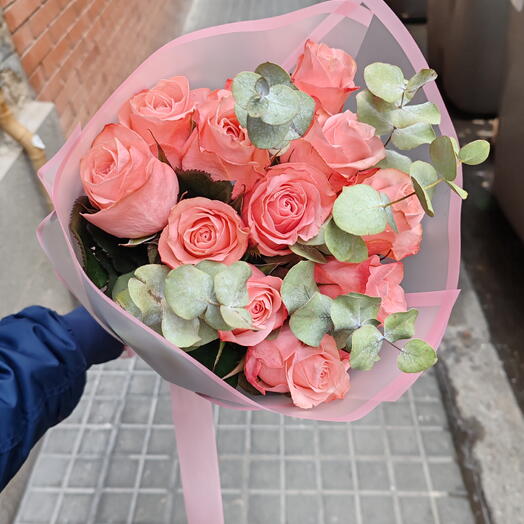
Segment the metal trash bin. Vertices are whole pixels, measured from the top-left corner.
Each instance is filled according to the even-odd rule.
[[[524,168],[521,154],[524,136],[524,0],[514,0],[510,13],[507,54],[507,69],[501,101],[499,129],[496,145],[495,172],[494,188],[495,194],[505,214],[523,241],[524,239]]]
[[[425,20],[427,13],[427,0],[385,0],[401,20]]]
[[[477,115],[493,115],[498,113],[505,63],[505,53],[508,13],[510,6],[510,0],[428,0],[428,38],[429,62],[439,73],[444,91],[451,102],[460,110]]]

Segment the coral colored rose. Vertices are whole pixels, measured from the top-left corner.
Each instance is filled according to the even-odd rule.
[[[342,109],[347,98],[352,91],[359,89],[353,84],[357,66],[355,60],[348,54],[340,49],[332,48],[322,43],[318,44],[308,39],[305,45],[304,53],[299,57],[296,68],[292,76],[292,80],[297,87],[311,96],[318,100],[324,110],[331,114],[339,113]]]
[[[392,205],[394,219],[398,230],[398,234],[388,225],[384,232],[363,237],[367,244],[369,254],[378,254],[392,258],[396,260],[401,260],[406,257],[418,253],[422,239],[422,227],[421,222],[425,213],[416,195]],[[409,175],[398,170],[392,169],[381,169],[361,182],[368,185],[386,194],[391,201],[397,200],[409,194],[413,193],[414,189]]]
[[[183,76],[178,76],[165,80],[160,80],[155,86],[150,89],[143,90],[131,97],[121,108],[119,114],[120,122],[140,134],[150,147],[156,156],[157,149],[153,136],[160,144],[172,166],[179,167],[182,150],[192,130],[192,114],[197,104],[204,101],[210,93],[209,89],[201,89],[191,90],[187,78]]]
[[[340,262],[333,258],[327,264],[315,264],[315,279],[319,286],[320,292],[333,298],[343,294],[354,292],[382,298],[381,306],[377,318],[382,322],[387,315],[396,312],[407,311],[407,306],[404,291],[400,284],[403,278],[403,266],[402,262],[381,264],[379,257],[375,255],[360,263],[346,263]]]
[[[111,124],[105,126],[101,133],[96,137],[89,151],[80,163],[80,175],[83,186],[90,201],[99,211],[93,214],[84,214],[85,218],[96,226],[111,234],[121,238],[137,238],[158,232],[166,225],[169,212],[177,200],[179,187],[176,175],[168,165],[159,161],[151,152],[143,139],[133,131],[119,124]]]
[[[289,326],[285,326],[274,340],[267,340],[253,347],[248,348],[244,370],[247,380],[258,390],[264,394],[268,391],[279,392],[290,392],[293,403],[300,408],[309,409],[324,402],[344,398],[350,387],[349,376],[347,372],[349,368],[349,355],[337,349],[333,337],[325,335],[317,348],[304,345],[292,333]]]
[[[220,331],[219,334],[221,340],[227,341],[246,346],[252,346],[261,342],[275,329],[280,328],[287,316],[287,311],[282,301],[280,292],[282,281],[279,277],[267,276],[254,266],[252,266],[252,273],[247,282],[247,289],[249,297],[249,304],[245,307],[251,315],[253,330],[247,330],[237,329],[230,331]]]
[[[317,119],[302,140],[309,142],[328,166],[349,181],[360,171],[373,167],[377,163],[385,157],[385,149],[380,139],[375,134],[375,130],[372,126],[358,121],[357,116],[349,111],[328,117],[322,124]]]
[[[168,224],[162,232],[159,241],[159,252],[162,262],[170,267],[174,268],[184,264],[196,264],[203,260],[211,260],[230,264],[239,260],[246,251],[248,243],[248,232],[235,210],[223,202],[200,197],[196,197],[181,201],[173,207],[169,215]]]
[[[289,246],[295,244],[299,236],[305,241],[315,236],[323,223],[331,212],[336,195],[331,189],[325,175],[314,167],[304,163],[285,163],[271,167],[267,172],[266,178],[260,181],[246,197],[243,208],[243,217],[249,227],[251,243],[256,246],[263,255],[273,256],[291,253]]]
[[[249,139],[247,132],[239,123],[234,111],[235,101],[230,90],[221,89],[214,92],[209,96],[207,101],[198,107],[195,115],[196,127],[187,143],[182,165],[183,170],[195,169],[206,171],[216,180],[226,180],[235,181],[234,197],[253,187],[257,180],[264,176],[264,170],[270,163],[269,151],[256,148]]]

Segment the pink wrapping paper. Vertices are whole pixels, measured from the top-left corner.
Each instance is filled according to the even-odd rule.
[[[237,409],[261,409],[308,419],[350,421],[363,417],[382,402],[395,400],[407,390],[419,376],[400,373],[395,363],[397,353],[389,348],[383,348],[381,361],[370,371],[351,371],[351,391],[345,399],[321,405],[311,410],[303,410],[292,406],[289,398],[283,395],[251,396],[231,387],[190,356],[132,317],[97,289],[84,273],[75,255],[68,225],[72,204],[82,191],[79,175],[79,162],[105,124],[116,121],[119,108],[131,95],[156,83],[159,79],[177,75],[187,75],[192,87],[218,87],[239,71],[252,70],[260,63],[268,60],[292,67],[307,37],[345,50],[356,58],[360,73],[369,62],[384,61],[399,65],[407,76],[427,65],[420,51],[405,28],[381,0],[366,0],[362,3],[339,0],[334,0],[271,19],[243,22],[209,28],[183,36],[167,44],[146,60],[112,95],[82,130],[77,128],[54,158],[41,169],[39,174],[53,201],[56,210],[43,221],[38,230],[38,237],[56,272],[76,297],[95,317],[104,328],[124,341],[167,381],[199,394],[213,402]],[[451,310],[458,294],[457,286],[460,256],[460,198],[439,186],[435,194],[434,205],[437,217],[424,220],[424,239],[421,253],[407,260],[404,286],[408,293],[408,304],[420,310],[415,335],[438,347],[444,333]],[[435,85],[426,85],[419,101],[431,100],[440,108],[442,115],[441,133],[456,136],[441,97]]]

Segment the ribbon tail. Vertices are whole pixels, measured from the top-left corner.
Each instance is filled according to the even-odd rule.
[[[218,461],[212,403],[195,393],[170,383],[173,417],[187,520],[188,524],[224,524]]]

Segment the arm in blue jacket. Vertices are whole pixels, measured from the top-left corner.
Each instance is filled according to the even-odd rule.
[[[33,446],[47,430],[69,416],[77,404],[84,390],[87,369],[93,364],[101,363],[119,357],[123,345],[103,330],[82,307],[64,316],[42,307],[32,306],[16,314],[0,320],[0,492],[24,462]]]

